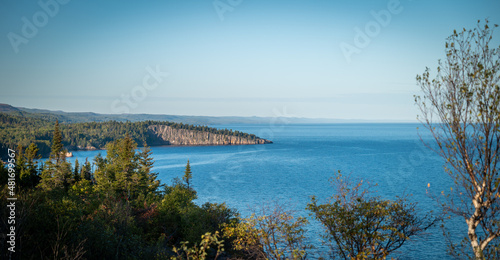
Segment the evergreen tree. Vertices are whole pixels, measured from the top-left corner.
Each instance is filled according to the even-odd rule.
[[[124,138],[112,142],[107,145],[107,154],[106,158],[96,157],[95,161],[98,168],[95,173],[96,183],[96,189],[108,195],[115,195],[120,196],[129,200],[135,200],[139,198],[143,199],[156,192],[160,182],[156,180],[156,174],[150,172],[153,162],[150,156],[151,152],[147,147],[141,152],[136,152],[137,143],[128,135]]]
[[[129,200],[133,191],[131,185],[134,171],[137,166],[137,158],[135,155],[135,150],[137,146],[128,133],[127,136],[123,139],[118,142],[112,143],[111,148],[107,153],[113,156],[109,158],[116,162],[115,181],[114,185],[115,190],[126,195]]]
[[[145,185],[144,185],[147,189],[148,193],[150,192],[155,193],[160,185],[160,184],[159,180],[155,179],[157,178],[157,173],[155,173],[151,172],[151,171],[153,167],[154,161],[152,157],[152,152],[145,142],[144,143],[144,148],[142,148],[140,153],[138,154],[139,160],[139,169],[140,175],[145,176]]]
[[[92,180],[91,164],[90,163],[87,158],[85,162],[81,168],[80,175],[80,179],[84,179],[90,181]]]
[[[80,167],[78,159],[77,160],[76,158],[74,167],[73,172],[73,177],[76,183],[77,182],[80,180]]]
[[[71,166],[72,165],[68,162],[64,160],[55,165],[52,161],[48,161],[45,165],[41,175],[41,180],[39,185],[42,189],[50,191],[51,190],[62,190],[67,191],[69,187],[74,181]]]
[[[34,188],[38,183],[40,178],[39,176],[37,163],[33,160],[38,159],[37,153],[38,149],[35,144],[31,143],[25,151],[19,143],[17,149],[15,166],[16,168],[16,178],[18,182],[18,188],[22,190],[29,188]]]
[[[62,135],[60,130],[59,129],[59,121],[56,121],[56,125],[54,127],[54,134],[52,138],[52,155],[59,156],[63,150],[62,139]]]
[[[185,183],[186,184],[188,189],[190,189],[190,181],[192,178],[192,174],[189,160],[188,159],[184,173],[184,177],[183,175],[182,179]]]
[[[62,135],[59,129],[59,123],[56,119],[56,121],[54,129],[52,144],[51,149],[51,158],[55,159],[57,164],[58,162],[66,156],[63,153]]]
[[[51,154],[49,159],[46,163],[42,172],[41,176],[42,178],[40,184],[41,188],[45,190],[64,189],[64,191],[67,191],[69,187],[74,181],[73,175],[70,163],[65,160],[65,156],[62,143],[62,137],[61,133],[59,129],[59,124],[56,120],[52,144]]]
[[[23,162],[22,163],[23,165],[20,170],[19,173],[20,186],[23,188],[33,188],[39,183],[40,179],[39,173],[38,164],[35,160],[40,158],[38,154],[39,148],[32,142],[24,152],[24,154],[19,156]]]
[[[28,147],[25,152],[26,160],[28,164],[33,164],[34,162],[34,160],[40,159],[40,157],[38,153],[39,151],[39,149],[35,143],[31,143]]]

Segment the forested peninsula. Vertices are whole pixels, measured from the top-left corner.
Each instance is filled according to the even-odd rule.
[[[96,122],[60,123],[59,127],[62,134],[62,144],[67,151],[104,149],[107,143],[114,141],[128,135],[139,145],[146,146],[174,145],[179,146],[212,145],[240,145],[267,144],[272,142],[254,135],[228,129],[219,129],[211,127],[164,121],[150,121],[122,122],[114,121]],[[45,158],[50,152],[50,143],[53,137],[54,127],[59,118],[50,115],[22,112],[24,113],[0,113],[0,158],[5,158],[7,148],[13,149],[19,146],[26,147],[33,143],[38,147],[41,155]]]

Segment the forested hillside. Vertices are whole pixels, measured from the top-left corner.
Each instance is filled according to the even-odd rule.
[[[218,145],[241,144],[262,144],[271,142],[250,134],[231,130],[163,121],[124,122],[109,121],[105,122],[60,123],[63,147],[69,150],[82,150],[103,149],[107,143],[122,138],[128,134],[137,144],[150,146],[161,145]],[[24,113],[12,114],[0,113],[0,158],[5,158],[7,148],[26,147],[31,143],[35,143],[44,157],[50,152],[50,142],[53,136],[53,130],[58,118],[48,115],[41,115],[23,112]],[[166,127],[170,128],[169,135],[155,131]],[[216,140],[224,140],[216,142],[211,142],[210,135],[217,136]],[[178,140],[172,143],[171,139]]]
[[[12,150],[9,155],[10,163],[5,166],[0,160],[0,200],[5,206],[9,203],[16,206],[14,213],[4,206],[0,211],[0,233],[9,235],[0,236],[0,259],[188,259],[182,254],[173,253],[176,247],[182,248],[182,240],[204,244],[201,235],[209,233],[210,243],[218,251],[204,249],[209,255],[218,254],[222,247],[220,235],[222,225],[236,221],[237,212],[224,204],[208,203],[197,205],[193,202],[198,196],[190,182],[192,176],[188,160],[183,178],[175,178],[170,185],[161,184],[156,173],[152,171],[153,161],[151,150],[147,148],[137,149],[137,144],[127,135],[123,138],[110,142],[106,147],[108,152],[105,157],[97,156],[93,162],[88,161],[72,165],[64,156],[59,128],[55,127],[54,140],[51,144],[50,158],[42,164],[36,160],[38,148],[32,144],[24,150]],[[15,202],[9,201],[13,196],[20,199]]]

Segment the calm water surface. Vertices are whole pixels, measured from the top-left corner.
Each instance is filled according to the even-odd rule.
[[[426,189],[436,193],[449,189],[451,181],[443,170],[443,161],[435,154],[423,145],[417,131],[418,124],[322,124],[320,125],[247,125],[216,126],[250,133],[272,140],[274,144],[241,146],[157,147],[152,148],[155,164],[154,171],[158,172],[162,182],[169,184],[173,178],[182,176],[187,160],[190,159],[193,175],[192,182],[198,193],[197,203],[202,204],[206,202],[224,202],[230,207],[235,208],[244,216],[249,215],[252,210],[267,202],[278,200],[299,211],[297,215],[308,216],[305,208],[312,195],[325,200],[334,193],[329,181],[337,170],[379,184],[376,188],[377,194],[385,198],[393,198],[404,193],[412,195],[411,200],[418,202],[421,212],[437,211],[436,204],[426,193]],[[404,259],[449,259],[441,229],[436,227],[429,230],[427,235],[404,245],[394,257]],[[322,232],[322,227],[313,220],[308,230],[311,241],[316,244],[320,253],[327,251],[320,243],[318,234]],[[448,224],[453,234],[459,234],[467,231],[463,220],[457,219]],[[86,157],[91,159],[99,152],[95,151],[73,152],[81,163]],[[421,129],[420,134],[423,140],[432,141],[430,136]],[[426,188],[430,182],[430,189]]]

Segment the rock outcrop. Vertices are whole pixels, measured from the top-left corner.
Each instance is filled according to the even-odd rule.
[[[93,146],[89,145],[85,146],[86,147],[78,145],[77,147],[76,145],[76,149],[74,148],[72,149],[77,150],[97,150],[97,148]]]
[[[271,141],[257,137],[253,139],[240,136],[218,134],[202,131],[183,129],[178,129],[165,125],[150,125],[148,128],[148,133],[156,138],[165,145],[193,146],[200,145],[242,145],[265,144],[272,143]]]

